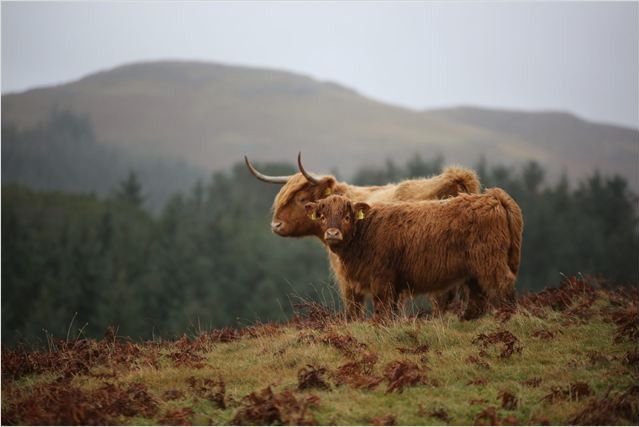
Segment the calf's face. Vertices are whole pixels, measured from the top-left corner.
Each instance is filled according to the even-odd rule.
[[[338,247],[350,241],[357,226],[357,222],[364,219],[370,208],[368,204],[361,202],[354,203],[345,197],[334,195],[314,203],[306,203],[305,208],[308,216],[319,226],[323,240],[329,247]]]

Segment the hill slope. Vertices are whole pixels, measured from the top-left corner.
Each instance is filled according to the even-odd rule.
[[[70,110],[90,116],[100,141],[156,156],[183,157],[195,166],[210,170],[224,168],[238,161],[245,152],[258,160],[293,160],[298,150],[302,150],[310,166],[320,172],[336,166],[348,175],[361,165],[382,162],[386,157],[402,161],[417,152],[425,156],[443,154],[447,161],[473,165],[482,154],[493,163],[517,163],[529,159],[539,160],[555,174],[565,167],[570,176],[577,177],[596,167],[605,172],[617,172],[626,176],[634,188],[639,188],[639,173],[632,163],[639,157],[639,131],[585,122],[566,114],[500,112],[477,109],[461,109],[418,112],[373,101],[339,85],[281,71],[192,62],[154,62],[128,65],[91,75],[72,83],[2,96],[3,124],[13,122],[20,126],[29,126],[45,119],[53,107]]]
[[[184,425],[188,424],[279,425],[421,425],[425,424],[480,425],[633,425],[639,421],[637,375],[637,292],[627,291],[596,291],[582,281],[570,279],[559,289],[552,289],[522,299],[517,312],[500,312],[472,322],[461,322],[451,315],[436,319],[401,319],[385,325],[368,322],[345,323],[316,305],[309,306],[308,316],[284,325],[259,325],[239,330],[218,330],[174,342],[157,341],[138,344],[119,339],[112,328],[100,342],[74,338],[50,343],[50,351],[2,350],[2,416],[4,424],[141,424]]]
[[[591,123],[566,113],[556,112],[518,112],[502,110],[492,110],[466,107],[460,108],[432,111],[431,115],[439,116],[515,138],[527,141],[542,150],[558,164],[575,176],[584,176],[596,168],[603,171],[620,173],[632,181],[635,186],[639,180],[639,170],[636,165],[639,158],[639,133],[635,130],[611,125]]]

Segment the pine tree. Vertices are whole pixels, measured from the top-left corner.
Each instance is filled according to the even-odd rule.
[[[137,207],[141,207],[144,200],[144,197],[142,193],[142,188],[139,182],[137,175],[134,171],[130,171],[127,179],[121,182],[118,189],[116,193],[116,199],[132,205]]]

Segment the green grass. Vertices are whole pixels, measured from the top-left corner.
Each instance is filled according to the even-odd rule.
[[[521,309],[507,321],[501,322],[491,315],[467,323],[450,314],[433,320],[400,319],[384,326],[365,321],[348,323],[332,320],[323,330],[293,324],[279,327],[274,333],[248,336],[229,342],[216,342],[205,337],[200,348],[193,347],[193,353],[203,358],[199,362],[185,365],[176,364],[170,355],[180,351],[177,342],[135,345],[141,352],[131,362],[123,363],[116,361],[116,350],[101,363],[91,365],[89,371],[72,375],[67,384],[88,394],[109,382],[125,388],[132,383],[142,383],[157,405],[153,416],[128,416],[115,412],[109,423],[150,425],[159,423],[168,412],[190,407],[193,412],[185,421],[196,424],[229,424],[244,405],[242,401],[245,396],[270,386],[276,394],[290,389],[299,403],[314,395],[320,400],[309,406],[308,415],[318,424],[364,425],[372,423],[375,418],[392,415],[398,425],[473,424],[480,412],[492,405],[499,419],[513,417],[520,424],[539,424],[546,421],[554,425],[568,424],[595,399],[618,395],[637,383],[637,367],[626,360],[628,354],[636,353],[636,344],[630,339],[615,340],[617,326],[607,320],[602,310],[610,309],[608,300],[600,295],[591,318],[583,321],[572,321],[563,313],[544,307],[541,318]],[[383,380],[374,390],[361,390],[348,385],[336,385],[336,372],[339,366],[359,358],[364,349],[349,355],[322,341],[328,334],[349,335],[367,346],[365,351],[377,354],[378,359],[371,374],[382,377],[386,365],[397,360],[410,360],[420,367],[428,383],[405,387],[402,392],[387,393],[388,380]],[[37,387],[55,383],[62,369],[37,370],[12,380],[7,377],[6,353],[3,357],[2,405],[3,419],[20,424],[35,422],[26,411],[28,399],[33,397],[35,403],[55,405],[55,399],[33,396]],[[488,334],[505,329],[518,339],[522,351],[505,358],[500,357],[501,345],[488,345],[480,357],[481,346],[472,342],[481,333]],[[191,377],[200,380],[222,380],[225,385],[225,409],[198,395],[188,382]],[[308,364],[328,369],[323,376],[331,390],[298,390],[298,372]],[[555,386],[564,389],[577,382],[584,382],[591,388],[591,394],[578,399],[569,394],[555,402],[545,398]],[[631,415],[611,414],[610,424],[631,424],[637,421],[636,405]],[[509,392],[517,397],[515,409],[502,409],[501,392]],[[399,347],[412,348],[427,343],[430,350],[421,354],[400,353]],[[554,332],[554,338],[544,339],[533,336],[540,329]],[[469,356],[476,356],[490,366],[486,369],[468,361]],[[437,419],[432,413],[441,408],[447,413],[448,420]],[[170,390],[179,390],[181,397],[171,400],[164,396]],[[522,382],[539,377],[540,383],[536,388]],[[98,378],[95,374],[116,374],[109,378]],[[64,404],[52,409],[64,412]],[[468,384],[481,379],[485,384]]]

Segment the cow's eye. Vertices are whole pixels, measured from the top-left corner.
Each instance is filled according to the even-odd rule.
[[[308,199],[305,197],[300,197],[298,200],[299,203],[306,203]]]
[[[348,215],[344,217],[344,221],[346,222],[350,222],[351,218],[350,219],[350,215]]]

